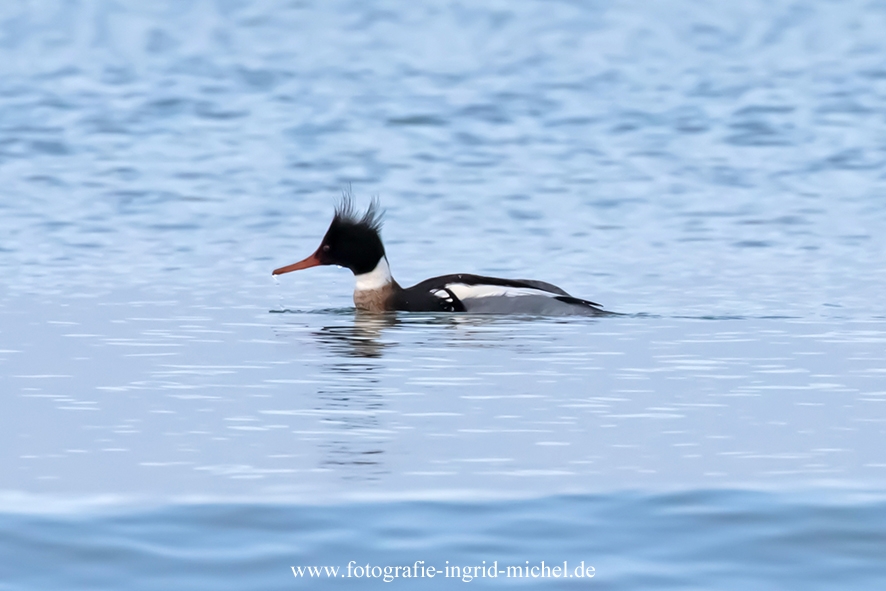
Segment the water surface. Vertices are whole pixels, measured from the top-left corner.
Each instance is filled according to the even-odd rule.
[[[99,1],[55,4],[4,3],[0,10],[0,391],[0,588],[290,588],[293,565],[406,564],[563,562],[594,564],[599,588],[704,589],[881,588],[886,581],[883,497],[886,486],[886,299],[886,118],[886,11],[880,3],[743,2],[728,6],[677,0],[661,3],[490,2],[479,5],[278,1],[141,3]],[[336,268],[313,269],[272,280],[269,272],[315,250],[340,192],[350,187],[362,204],[377,194],[387,210],[384,238],[394,274],[404,286],[438,274],[462,272],[541,279],[626,315],[599,319],[403,314],[374,318],[354,314],[350,273]],[[527,580],[477,578],[473,585],[525,585]],[[547,579],[542,583],[573,587],[589,581]],[[420,581],[427,586],[461,583],[446,577]]]

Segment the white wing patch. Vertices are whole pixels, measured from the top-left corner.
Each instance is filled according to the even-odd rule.
[[[471,285],[460,283],[446,284],[446,289],[450,290],[459,300],[463,301],[471,299],[494,297],[544,296],[553,298],[557,295],[546,291],[532,288],[494,285],[485,284]],[[447,297],[448,295],[446,291],[442,289],[435,292],[438,297]]]

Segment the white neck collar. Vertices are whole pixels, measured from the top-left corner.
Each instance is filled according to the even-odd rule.
[[[391,284],[393,280],[387,259],[383,256],[379,261],[375,269],[367,273],[360,274],[355,276],[356,282],[355,291],[376,290]]]

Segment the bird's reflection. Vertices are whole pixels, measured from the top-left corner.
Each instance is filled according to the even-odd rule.
[[[385,329],[394,327],[399,323],[395,314],[375,314],[357,311],[352,325],[337,325],[324,327],[312,333],[319,343],[335,353],[345,357],[368,358],[381,358],[386,348],[390,347],[393,343],[383,341],[381,337]]]
[[[397,344],[394,340],[384,340],[383,335],[389,329],[407,326],[432,326],[456,329],[463,329],[448,337],[453,343],[472,342],[479,347],[489,337],[484,333],[475,333],[471,328],[483,329],[495,324],[505,324],[514,325],[514,319],[491,315],[457,315],[453,314],[401,315],[394,313],[372,313],[356,310],[352,324],[326,326],[312,333],[319,343],[336,355],[341,357],[381,359],[385,352]],[[526,319],[517,316],[518,321]]]
[[[391,471],[390,454],[402,426],[400,417],[390,409],[391,396],[400,393],[396,377],[403,374],[391,372],[392,364],[383,359],[401,345],[420,348],[427,344],[440,347],[440,327],[447,332],[445,342],[457,347],[520,347],[518,335],[525,336],[526,320],[493,316],[426,314],[378,314],[349,310],[325,310],[325,326],[311,329],[311,321],[302,316],[296,323],[309,331],[279,331],[277,335],[288,339],[295,335],[309,335],[318,345],[312,348],[320,354],[299,366],[306,371],[319,372],[323,382],[306,402],[317,415],[316,425],[303,432],[322,450],[320,468],[334,471],[342,480],[367,482],[383,480]],[[397,333],[398,329],[423,326],[429,329]]]
[[[328,379],[317,389],[314,409],[320,412],[319,422],[324,435],[318,442],[318,446],[323,452],[319,468],[335,470],[342,479],[352,481],[380,481],[389,471],[384,462],[393,433],[386,423],[386,397],[380,374],[384,368],[378,361],[394,343],[384,340],[384,331],[399,324],[394,314],[375,314],[356,312],[352,321],[328,325],[309,333],[329,355],[323,356],[320,365],[321,372]]]

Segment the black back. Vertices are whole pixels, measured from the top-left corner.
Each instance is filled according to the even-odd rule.
[[[519,279],[515,280],[469,274],[452,274],[431,278],[405,289],[399,289],[395,295],[393,304],[395,309],[407,311],[432,311],[461,312],[466,311],[464,303],[446,286],[456,283],[468,285],[494,285],[508,287],[534,289],[551,293],[553,298],[568,304],[589,308],[596,312],[604,313],[599,304],[571,296],[561,288],[544,281]],[[442,289],[449,295],[446,299],[435,294]]]
[[[542,281],[519,279],[514,280],[468,274],[450,274],[425,280],[409,289],[432,291],[443,289],[447,285],[455,283],[470,285],[492,285],[508,287],[536,289],[554,294],[569,297],[568,293],[556,286]]]

